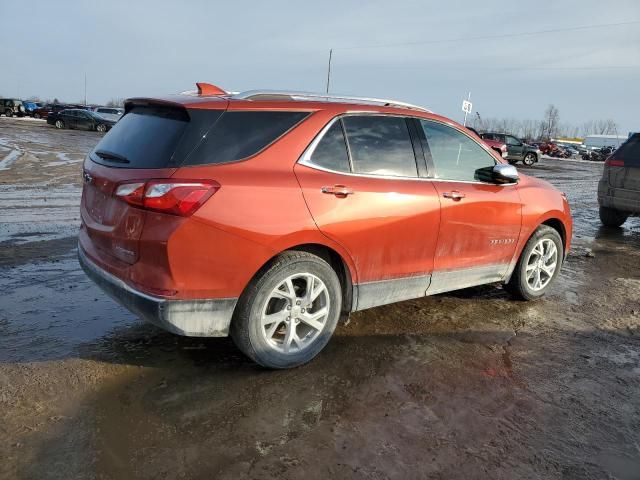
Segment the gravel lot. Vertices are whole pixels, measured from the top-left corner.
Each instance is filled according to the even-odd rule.
[[[141,322],[101,293],[83,274],[75,258],[81,161],[101,135],[92,132],[58,131],[39,122],[0,118],[0,459],[0,479],[245,478],[346,478],[639,479],[640,471],[640,219],[630,219],[622,230],[602,230],[597,218],[596,185],[603,166],[587,162],[546,159],[524,172],[549,180],[568,194],[575,217],[574,248],[551,295],[535,303],[513,302],[497,284],[377,308],[353,314],[349,325],[340,326],[326,350],[312,363],[296,370],[272,372],[259,369],[239,354],[229,339],[191,339],[174,336]]]

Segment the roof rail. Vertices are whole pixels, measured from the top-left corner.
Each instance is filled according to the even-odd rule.
[[[366,97],[349,96],[308,92],[271,90],[251,90],[239,93],[230,96],[234,99],[253,100],[260,100],[265,101],[274,100],[323,101],[330,102],[363,103],[375,105],[398,107],[417,110],[431,113],[431,111],[423,107],[395,100]]]

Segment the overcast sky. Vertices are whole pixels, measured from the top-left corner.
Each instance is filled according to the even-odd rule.
[[[315,1],[175,1],[163,0],[57,1],[0,0],[0,50],[1,56],[0,95],[26,97],[33,95],[76,102],[83,98],[86,71],[89,103],[102,103],[113,97],[172,93],[194,88],[195,81],[208,81],[231,91],[261,88],[321,91],[325,89],[328,49],[334,47],[331,92],[393,98],[423,105],[459,121],[461,100],[471,90],[474,107],[484,117],[540,118],[550,102],[559,107],[561,122],[579,124],[591,119],[614,118],[624,133],[640,130],[640,24],[534,35],[447,42],[443,40],[511,34],[578,26],[640,20],[640,0],[596,0],[368,1],[333,0]],[[355,47],[413,43],[409,45],[369,48]]]

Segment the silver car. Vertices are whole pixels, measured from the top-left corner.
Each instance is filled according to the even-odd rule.
[[[116,122],[121,118],[124,113],[124,108],[108,107],[95,107],[94,112],[98,114],[102,117],[109,120]]]
[[[640,215],[640,133],[635,133],[606,160],[602,177],[598,187],[598,196],[600,218],[604,226],[619,227],[631,216]]]

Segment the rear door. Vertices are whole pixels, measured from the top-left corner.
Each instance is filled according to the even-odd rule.
[[[434,261],[434,273],[429,291],[435,293],[500,280],[504,277],[514,255],[521,228],[522,206],[516,185],[497,185],[481,181],[482,173],[487,172],[498,163],[491,153],[471,137],[455,128],[440,122],[428,120],[419,120],[419,124],[424,135],[425,153],[434,173],[434,185],[441,200],[441,221]]]
[[[429,285],[439,224],[440,204],[436,190],[426,176],[426,168],[420,144],[409,134],[414,129],[412,120],[397,116],[373,115],[348,115],[332,121],[314,141],[295,168],[306,202],[317,225],[323,233],[343,246],[350,254],[356,266],[358,287],[357,310],[424,295]]]

